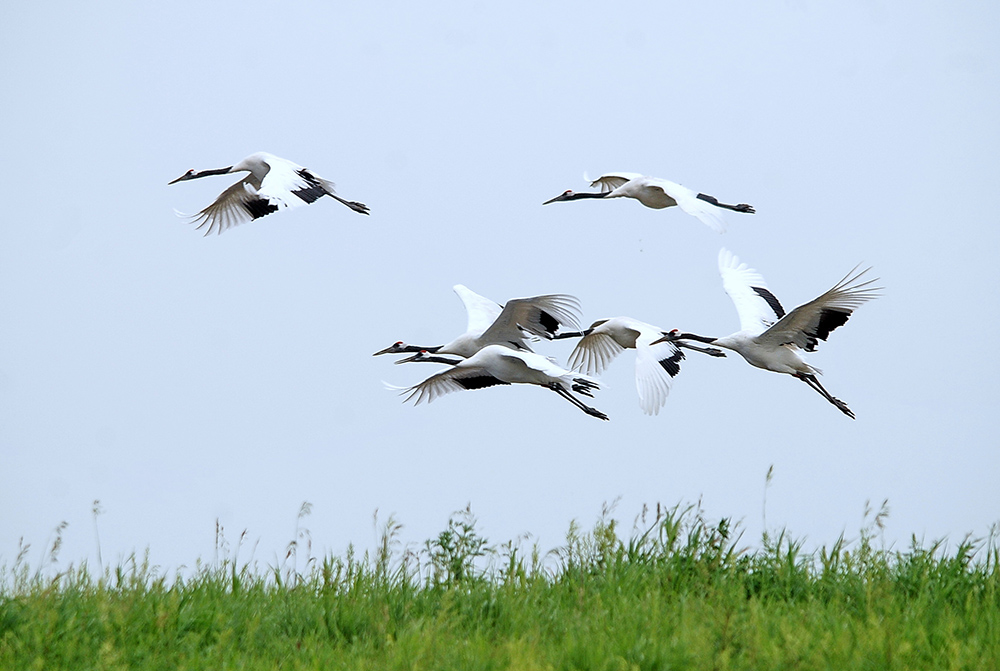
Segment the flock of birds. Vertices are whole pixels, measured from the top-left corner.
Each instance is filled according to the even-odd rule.
[[[636,349],[635,374],[640,408],[647,414],[656,414],[664,406],[686,349],[724,358],[722,348],[739,353],[750,365],[801,379],[852,420],[855,416],[846,403],[830,394],[819,381],[820,370],[806,363],[800,352],[812,352],[862,304],[878,296],[877,279],[866,279],[869,270],[856,267],[838,283],[815,299],[786,312],[761,275],[724,248],[717,259],[724,288],[736,306],[741,330],[725,337],[711,337],[657,327],[626,316],[598,320],[585,330],[580,327],[580,304],[573,295],[555,294],[512,299],[501,305],[457,284],[454,288],[468,312],[468,330],[447,344],[421,347],[400,341],[374,354],[412,354],[395,362],[427,362],[444,364],[448,367],[411,387],[397,388],[416,405],[454,391],[514,384],[533,384],[550,389],[589,415],[608,421],[608,415],[584,403],[577,395],[590,398],[599,387],[598,377],[624,349]],[[198,227],[216,233],[285,208],[311,204],[326,194],[359,214],[369,214],[368,206],[337,196],[333,183],[288,160],[261,151],[227,168],[187,172],[169,184],[208,176],[242,172],[250,174],[223,191],[213,203],[191,217]],[[582,199],[634,198],[647,207],[659,209],[676,206],[719,233],[726,229],[721,210],[753,214],[754,208],[746,204],[730,205],[667,180],[623,172],[609,173],[588,182],[600,191],[578,193],[568,190],[543,204]],[[565,367],[531,350],[530,341],[580,338]]]

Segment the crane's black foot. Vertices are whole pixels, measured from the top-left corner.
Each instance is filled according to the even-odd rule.
[[[587,406],[583,406],[584,412],[589,415],[593,416],[605,421],[609,421],[609,417],[604,413],[594,408]]]
[[[573,391],[588,397],[593,398],[592,390],[599,388],[599,385],[583,378],[575,378],[572,387]]]
[[[349,201],[345,201],[346,205],[356,212],[367,215],[370,214],[369,209],[365,204],[359,202]]]
[[[846,403],[836,398],[832,398],[831,400],[834,405],[846,415],[852,419],[856,419],[855,415],[847,405]]]
[[[726,357],[726,353],[721,350],[716,348],[704,348],[699,351],[710,356],[717,357]]]
[[[733,209],[738,212],[744,213],[755,214],[755,209],[751,205],[747,204],[739,204],[735,206],[734,205]]]

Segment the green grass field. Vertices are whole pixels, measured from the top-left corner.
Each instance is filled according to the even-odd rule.
[[[380,548],[363,556],[315,558],[293,542],[285,566],[261,568],[242,565],[224,549],[221,559],[183,575],[163,576],[139,557],[94,576],[84,565],[57,574],[27,565],[23,558],[0,568],[0,669],[886,669],[1000,669],[1000,558],[993,533],[985,540],[968,539],[949,551],[943,543],[890,550],[878,543],[879,514],[852,540],[841,539],[810,554],[786,534],[766,536],[751,550],[726,519],[708,523],[696,507],[644,511],[625,534],[609,510],[589,532],[571,524],[565,544],[547,553],[512,542],[494,546],[478,535],[471,511],[456,512],[446,529],[418,549],[401,547],[399,526],[391,518],[384,526]]]

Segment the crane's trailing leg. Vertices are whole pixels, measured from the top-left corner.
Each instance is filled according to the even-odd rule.
[[[370,214],[369,209],[365,204],[358,202],[348,201],[332,193],[329,195],[339,202],[343,204],[358,213],[367,215]]]
[[[696,197],[719,207],[743,213],[755,214],[755,210],[751,205],[745,204],[741,204],[733,205],[720,202],[717,198],[700,192]]]
[[[798,373],[794,376],[804,381],[811,387],[821,394],[832,404],[852,419],[855,419],[855,416],[846,403],[832,396],[821,384],[816,376],[812,374]]]
[[[677,340],[673,342],[677,347],[681,347],[706,354],[715,357],[725,357],[726,355],[723,351],[717,348],[710,347],[706,348],[696,346],[684,341]]]
[[[587,406],[565,389],[558,383],[551,383],[548,387],[575,405],[587,414],[603,420],[608,421],[609,417],[604,413],[594,408]]]

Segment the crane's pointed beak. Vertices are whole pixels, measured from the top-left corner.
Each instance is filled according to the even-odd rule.
[[[396,360],[393,364],[399,364],[416,361],[422,357],[422,353],[418,353],[411,356]]]
[[[197,176],[192,169],[181,176],[167,183],[170,185],[181,181],[185,181],[193,178]]]
[[[676,334],[672,332],[663,333],[662,337],[650,343],[650,346],[665,342],[672,342],[677,340]]]
[[[563,193],[556,197],[546,201],[541,204],[546,205],[551,203],[560,201],[565,199],[566,193]]]
[[[231,173],[233,165],[225,168],[205,170],[196,173],[193,169],[189,170],[182,176],[168,183],[168,185],[178,182],[208,176],[226,174]]]

